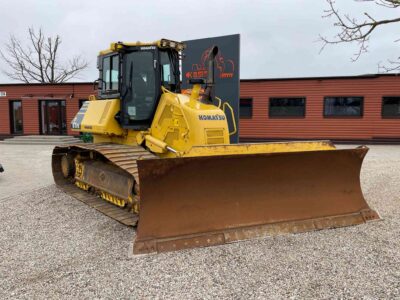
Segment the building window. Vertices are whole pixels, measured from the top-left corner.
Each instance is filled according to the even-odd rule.
[[[23,127],[22,106],[22,102],[19,100],[12,100],[14,101],[10,101],[10,113],[11,129],[11,133],[14,134],[22,134],[23,132]]]
[[[400,118],[400,96],[396,96],[394,97],[383,97],[382,100],[382,117],[391,118]]]
[[[269,98],[269,117],[285,117],[283,118],[290,117],[305,117],[305,104],[306,98],[302,97],[287,97],[283,98]]]
[[[324,117],[361,117],[363,113],[363,103],[364,97],[324,97]]]
[[[240,118],[244,119],[248,118],[252,118],[252,112],[253,102],[252,98],[241,98],[240,101],[240,107],[239,111],[240,115]]]

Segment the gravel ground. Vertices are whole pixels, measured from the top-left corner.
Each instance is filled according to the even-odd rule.
[[[53,182],[51,170],[51,156],[54,146],[48,145],[20,145],[4,144],[0,143],[0,161],[6,172],[0,175],[0,199],[21,193],[22,192],[47,186]]]
[[[400,146],[373,146],[365,161],[362,173],[362,184],[365,195],[370,205],[379,211],[384,220],[359,226],[292,235],[285,235],[221,246],[146,256],[130,256],[130,251],[135,231],[110,219],[60,191],[53,185],[0,200],[0,217],[2,228],[0,232],[0,298],[167,298],[171,299],[250,298],[286,299],[291,298],[344,298],[387,299],[400,298]]]

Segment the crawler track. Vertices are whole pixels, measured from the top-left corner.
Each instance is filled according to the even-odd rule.
[[[128,176],[132,176],[136,186],[136,190],[139,191],[139,180],[137,164],[137,160],[146,159],[155,159],[157,157],[140,146],[131,146],[115,144],[91,144],[77,144],[65,146],[56,146],[53,151],[52,162],[53,177],[57,185],[65,192],[95,209],[125,225],[130,226],[136,226],[138,219],[138,215],[129,210],[121,208],[104,200],[97,195],[90,193],[79,188],[74,183],[74,178],[65,178],[62,173],[61,168],[61,157],[69,153],[74,154],[83,154],[92,153],[93,161],[100,157],[104,161],[111,163],[129,174]]]

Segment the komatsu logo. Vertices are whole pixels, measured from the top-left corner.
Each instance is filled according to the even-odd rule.
[[[143,46],[145,47],[140,47],[140,50],[153,50],[157,48],[154,46]]]
[[[220,115],[216,114],[217,115],[199,115],[199,120],[225,120],[225,116],[224,115]]]

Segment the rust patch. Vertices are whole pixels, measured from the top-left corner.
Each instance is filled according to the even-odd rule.
[[[306,220],[298,221],[286,222],[256,226],[251,226],[201,234],[169,238],[170,239],[152,239],[145,241],[136,241],[133,250],[134,254],[143,254],[167,252],[193,248],[221,245],[246,240],[291,233],[301,233],[318,230],[338,228],[342,227],[358,225],[366,222],[364,218],[364,213],[375,215],[374,219],[380,219],[376,212],[372,210],[367,210],[359,213],[330,217]]]

